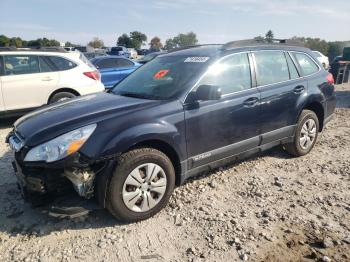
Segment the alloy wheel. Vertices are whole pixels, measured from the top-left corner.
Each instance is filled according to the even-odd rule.
[[[305,150],[309,149],[313,144],[315,140],[317,132],[317,126],[315,120],[312,119],[308,119],[304,124],[302,127],[299,141],[301,148]]]
[[[122,195],[123,201],[127,208],[135,212],[146,212],[153,208],[160,202],[164,195],[166,191],[167,185],[167,180],[166,175],[164,171],[159,165],[152,163],[147,163],[139,166],[132,171],[127,177],[124,183],[123,188]]]

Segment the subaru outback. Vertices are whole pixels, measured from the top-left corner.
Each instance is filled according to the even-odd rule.
[[[303,156],[312,150],[319,134],[330,119],[335,108],[334,82],[332,77],[317,60],[309,49],[284,41],[270,43],[251,41],[238,41],[220,45],[209,45],[185,48],[159,56],[134,72],[114,87],[111,92],[88,95],[48,106],[25,116],[15,122],[13,131],[7,136],[7,141],[15,152],[15,160],[13,164],[21,191],[27,199],[35,200],[62,195],[67,187],[74,189],[81,198],[96,199],[100,207],[106,208],[119,220],[129,222],[145,219],[154,215],[166,205],[175,186],[200,173],[280,145],[293,156]]]

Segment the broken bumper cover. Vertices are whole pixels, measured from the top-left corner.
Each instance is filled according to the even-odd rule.
[[[83,158],[78,152],[65,159],[54,163],[34,162],[23,162],[19,153],[15,153],[15,160],[12,164],[20,187],[23,195],[25,197],[32,195],[38,195],[49,194],[58,195],[73,187],[79,195],[87,199],[92,197],[94,193],[94,189],[95,175],[103,169],[103,163],[91,165],[88,160]]]

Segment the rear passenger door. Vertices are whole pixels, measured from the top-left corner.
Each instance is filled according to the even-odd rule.
[[[290,56],[287,52],[276,50],[265,50],[253,52],[256,70],[256,78],[257,86],[261,94],[261,114],[259,119],[262,137],[262,144],[264,144],[287,137],[293,136],[295,121],[298,114],[299,107],[307,90],[307,82],[300,77],[295,65]]]
[[[4,74],[1,78],[3,97],[5,108],[8,111],[33,108],[38,107],[42,105],[47,104],[47,100],[52,91],[56,89],[58,81],[58,73],[53,71],[49,65],[45,61],[42,57],[35,55],[25,55],[20,54],[16,55],[4,55]]]

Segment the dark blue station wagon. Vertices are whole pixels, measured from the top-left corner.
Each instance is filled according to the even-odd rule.
[[[284,41],[269,43],[250,41],[239,41],[221,45],[199,46],[176,51],[161,55],[140,68],[116,85],[110,93],[94,94],[55,104],[42,108],[19,119],[7,139],[15,153],[14,169],[24,196],[34,202],[65,194],[67,189],[74,188],[79,196],[86,199],[95,198],[101,207],[107,208],[117,219],[130,222],[148,218],[160,211],[166,204],[175,186],[180,184],[190,177],[233,161],[281,145],[293,156],[302,156],[310,152],[316,142],[318,134],[330,119],[335,108],[334,82],[332,76],[324,70],[310,50]],[[60,212],[65,213],[63,207]]]

